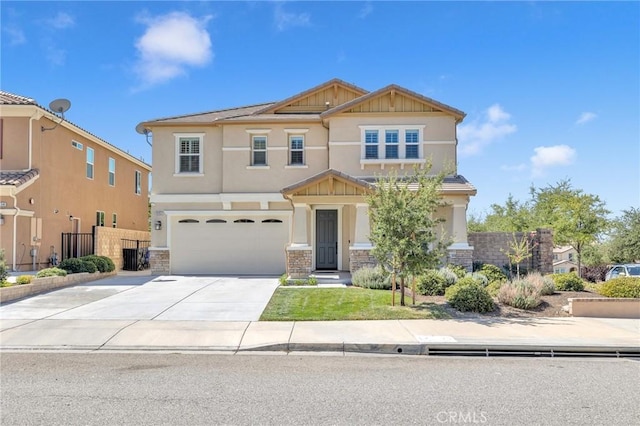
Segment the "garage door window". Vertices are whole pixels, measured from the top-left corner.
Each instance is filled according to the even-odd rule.
[[[282,223],[282,220],[276,219],[266,219],[261,222],[263,223]]]
[[[179,220],[179,223],[199,223],[199,221],[195,219],[182,219],[184,220]]]
[[[225,223],[228,221],[221,219],[210,219],[205,222],[207,223]]]
[[[253,223],[256,221],[249,219],[238,219],[233,222],[235,223]]]

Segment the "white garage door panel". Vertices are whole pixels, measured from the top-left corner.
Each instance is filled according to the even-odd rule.
[[[178,223],[179,219],[172,220],[171,243],[171,261],[172,273],[181,274],[282,274],[285,270],[285,250],[288,239],[288,218],[279,218],[283,223],[262,223],[262,220],[274,218],[270,217],[252,217],[253,223],[234,223],[235,218],[224,218],[228,223],[205,223],[206,219],[202,219],[200,223]]]

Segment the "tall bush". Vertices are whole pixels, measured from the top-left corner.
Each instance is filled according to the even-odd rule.
[[[461,279],[455,284],[445,291],[445,296],[448,302],[455,308],[461,311],[467,311],[483,313],[493,311],[495,306],[492,298],[485,288],[477,283],[470,277],[466,277]]]
[[[444,295],[446,289],[449,285],[442,272],[438,270],[431,269],[424,272],[424,273],[417,277],[416,284],[417,292],[422,295],[439,296]]]
[[[608,297],[623,298],[640,298],[640,278],[630,277],[619,277],[609,280],[601,285],[598,291],[601,295]]]
[[[550,274],[550,276],[553,280],[558,291],[584,291],[584,281],[573,272],[569,273]]]

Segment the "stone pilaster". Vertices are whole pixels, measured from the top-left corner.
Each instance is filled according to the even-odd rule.
[[[450,264],[462,266],[469,272],[472,272],[473,266],[473,247],[469,246],[465,247],[457,247],[453,245],[448,249],[447,256],[447,263]]]
[[[286,272],[288,277],[293,278],[306,278],[312,273],[312,251],[311,247],[288,247],[286,251]]]
[[[358,248],[350,247],[349,252],[349,261],[350,273],[352,274],[356,271],[364,267],[373,267],[377,266],[378,262],[372,254],[370,248]]]
[[[161,248],[149,248],[150,259],[149,257],[151,273],[153,275],[163,275],[170,274],[170,253],[169,249]]]

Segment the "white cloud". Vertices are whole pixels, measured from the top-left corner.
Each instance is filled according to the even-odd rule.
[[[535,154],[530,158],[532,167],[532,173],[534,177],[543,175],[546,169],[551,167],[572,165],[574,163],[576,155],[576,150],[566,145],[556,145],[547,147],[543,146],[534,148]]]
[[[135,42],[139,57],[135,70],[145,85],[150,86],[168,81],[178,76],[186,74],[187,67],[203,66],[209,63],[213,57],[212,46],[209,34],[206,29],[206,23],[210,20],[211,16],[198,19],[182,12],[174,12],[161,16],[140,19],[147,27],[145,33]]]
[[[284,9],[282,3],[276,3],[274,13],[274,19],[276,27],[279,31],[283,31],[289,28],[294,27],[306,26],[310,25],[310,21],[311,17],[309,13],[299,13],[299,14],[287,12]]]
[[[26,37],[22,29],[12,25],[3,28],[3,31],[7,34],[8,42],[9,46],[15,46],[20,45],[26,43]]]
[[[460,153],[463,155],[471,155],[478,154],[483,148],[500,139],[516,131],[518,127],[514,124],[509,123],[511,116],[498,104],[494,104],[486,110],[484,116],[481,120],[477,119],[470,123],[465,125],[460,125],[458,129],[458,137],[460,144]]]
[[[71,27],[75,25],[75,20],[72,16],[67,13],[63,12],[58,12],[54,17],[46,20],[46,23],[55,29],[65,29]]]
[[[583,112],[578,119],[575,124],[580,125],[586,124],[586,123],[591,121],[597,118],[597,114],[596,114],[592,112]]]
[[[358,13],[358,18],[363,19],[365,18],[373,12],[373,5],[368,0],[363,7],[362,7]]]

